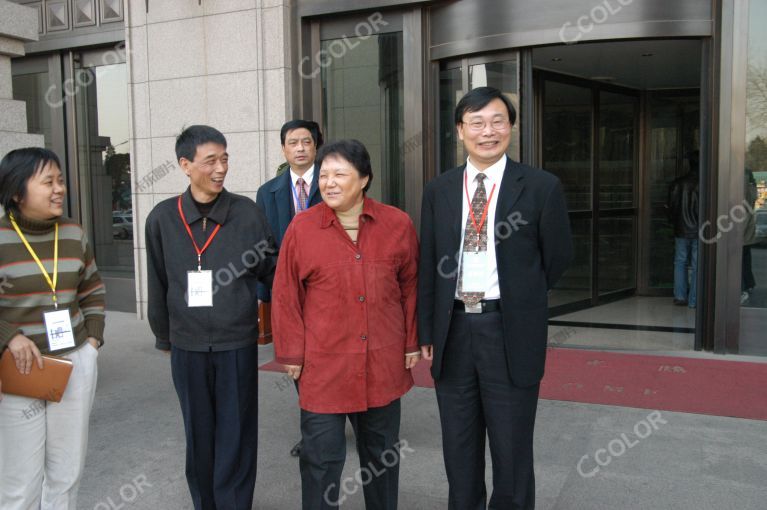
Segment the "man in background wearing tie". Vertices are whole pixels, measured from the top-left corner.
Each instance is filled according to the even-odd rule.
[[[431,359],[442,429],[444,460],[449,481],[449,510],[483,510],[488,508],[485,481],[485,440],[489,437],[493,477],[493,493],[489,501],[489,509],[534,509],[535,491],[533,464],[533,434],[540,381],[543,375],[546,352],[548,309],[547,294],[571,262],[573,249],[565,197],[559,180],[553,174],[512,161],[506,156],[516,115],[512,103],[497,88],[479,87],[464,95],[455,110],[456,128],[469,156],[465,164],[441,174],[426,186],[422,203],[418,306],[419,340],[424,358]]]
[[[323,142],[322,134],[316,122],[297,119],[286,123],[281,127],[280,135],[282,150],[290,169],[263,184],[258,190],[256,202],[265,214],[279,248],[290,221],[295,215],[322,201],[318,188],[318,171],[315,167],[315,157]],[[271,303],[271,289],[261,284],[258,290],[259,303]],[[295,457],[299,456],[302,446],[300,440],[291,450],[290,454]]]

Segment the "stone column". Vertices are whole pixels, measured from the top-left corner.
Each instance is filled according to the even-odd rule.
[[[11,58],[25,55],[24,42],[38,40],[38,25],[37,12],[31,8],[13,3],[6,0],[0,0],[0,158],[13,149],[31,146],[44,146],[44,135],[27,134],[26,102],[13,100],[11,65]]]
[[[189,180],[178,167],[174,150],[175,138],[186,125],[207,124],[221,130],[227,139],[230,163],[225,185],[228,190],[255,199],[258,186],[275,175],[278,166],[284,159],[281,152],[279,130],[292,110],[290,102],[289,35],[290,11],[286,0],[174,0],[150,1],[140,0],[126,0],[126,43],[131,119],[130,138],[133,175],[133,215],[135,226],[136,289],[139,316],[144,318],[147,302],[146,275],[146,254],[143,234],[146,217],[157,203],[185,191]]]

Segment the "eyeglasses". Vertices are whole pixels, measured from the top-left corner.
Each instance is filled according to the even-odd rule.
[[[504,118],[496,118],[489,122],[491,128],[495,131],[504,131],[510,127],[508,120]],[[476,119],[469,122],[461,122],[468,126],[470,130],[475,132],[479,132],[485,129],[488,124],[486,121]]]

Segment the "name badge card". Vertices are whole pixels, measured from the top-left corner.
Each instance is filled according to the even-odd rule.
[[[487,284],[487,251],[478,252],[470,251],[465,251],[462,255],[462,288],[463,292],[485,292]]]
[[[212,286],[213,280],[212,275],[212,271],[208,270],[201,270],[199,271],[188,271],[188,283],[187,287],[188,291],[187,295],[188,307],[213,307],[213,295]]]
[[[71,348],[75,347],[75,339],[73,333],[69,309],[47,312],[43,314],[50,351],[55,351],[67,348]]]

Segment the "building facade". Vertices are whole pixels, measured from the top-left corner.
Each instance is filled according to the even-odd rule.
[[[187,181],[174,162],[173,139],[186,124],[207,123],[219,128],[229,139],[231,160],[227,189],[253,197],[281,162],[278,128],[293,117],[311,118],[322,124],[326,139],[357,137],[370,149],[375,175],[371,196],[406,210],[417,224],[424,183],[465,160],[451,117],[458,98],[475,86],[492,85],[504,91],[519,110],[509,157],[554,172],[564,183],[576,245],[576,262],[551,294],[551,345],[639,350],[767,355],[763,332],[767,320],[767,38],[759,29],[767,19],[767,5],[759,0],[457,0],[452,2],[389,0],[15,0],[37,13],[39,40],[25,42],[26,55],[12,58],[13,99],[26,102],[27,131],[38,134],[64,158],[70,190],[69,214],[86,223],[115,308],[145,313],[146,299],[143,221],[154,204],[183,190]],[[696,309],[672,305],[674,237],[666,209],[668,185],[693,167],[699,167],[700,215]]]

